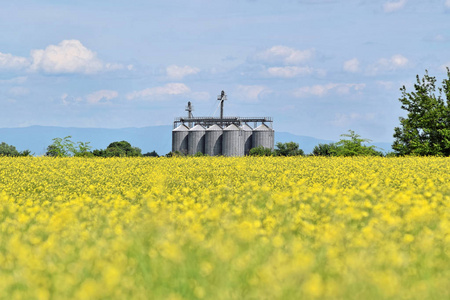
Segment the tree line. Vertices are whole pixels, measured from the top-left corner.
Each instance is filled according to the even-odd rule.
[[[393,152],[385,154],[374,146],[369,145],[371,141],[363,138],[351,130],[341,136],[341,140],[335,143],[321,144],[314,147],[313,152],[308,155],[321,156],[402,156],[408,155],[423,156],[450,156],[450,69],[447,67],[447,77],[442,82],[441,86],[436,85],[436,77],[430,76],[427,70],[422,78],[417,75],[413,91],[407,91],[406,87],[402,85],[400,101],[402,109],[406,111],[406,116],[399,118],[400,126],[394,128],[394,141],[392,145]],[[143,154],[140,148],[131,146],[127,141],[119,141],[109,144],[106,149],[97,149],[92,151],[89,142],[73,142],[70,135],[64,138],[54,138],[52,144],[47,147],[46,156],[59,157],[73,156],[96,157],[132,157],[143,156],[158,157],[159,155],[154,151]],[[258,147],[251,149],[249,155],[254,156],[293,156],[306,155],[296,142],[277,143],[274,151],[268,148]],[[29,150],[19,151],[13,146],[2,142],[0,146],[0,156],[28,156],[32,155]],[[181,155],[182,154],[169,152],[166,156],[168,157]],[[205,155],[198,152],[196,156]]]

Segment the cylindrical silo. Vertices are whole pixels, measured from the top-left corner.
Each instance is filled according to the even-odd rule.
[[[188,139],[188,154],[190,155],[194,155],[199,152],[204,153],[205,153],[205,129],[202,125],[197,125],[190,129],[189,128]]]
[[[177,128],[173,129],[172,134],[172,152],[178,151],[183,154],[187,154],[188,152],[188,135],[189,129],[186,125],[182,124],[177,127]]]
[[[260,146],[274,150],[274,130],[270,128],[266,125],[262,124],[254,129],[253,128],[252,139],[252,148],[254,148]]]
[[[247,155],[248,155],[250,150],[252,147],[252,134],[253,130],[252,129],[249,125],[245,124],[241,126],[241,127],[243,131],[244,139],[244,154]]]
[[[205,154],[212,156],[221,155],[222,153],[222,135],[223,131],[221,127],[216,124],[213,125],[206,129],[205,136]]]
[[[244,156],[244,134],[242,129],[235,124],[231,124],[223,130],[222,139],[222,154],[225,156]]]

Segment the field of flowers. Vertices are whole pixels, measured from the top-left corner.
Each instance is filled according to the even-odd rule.
[[[180,158],[122,158],[100,159],[66,158],[60,159],[28,157],[24,158],[0,158],[0,299],[450,299],[450,160],[445,158],[366,158],[262,157],[228,158],[218,157]]]

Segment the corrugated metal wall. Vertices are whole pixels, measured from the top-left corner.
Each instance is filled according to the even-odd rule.
[[[222,138],[223,130],[219,125],[215,124],[206,129],[205,138],[205,154],[212,156],[221,155],[222,153]]]
[[[195,126],[189,130],[188,139],[188,154],[190,155],[194,155],[199,152],[204,153],[205,153],[205,129],[202,125],[197,125]]]
[[[235,124],[231,124],[223,130],[222,147],[222,154],[225,156],[244,156],[244,133],[242,129]]]
[[[247,155],[248,155],[250,150],[252,147],[252,136],[253,130],[249,125],[245,124],[240,127],[243,129],[244,141],[244,154]]]
[[[274,150],[274,130],[270,128],[266,125],[262,124],[254,129],[253,128],[252,139],[252,147],[254,148],[259,146],[263,146],[265,148],[269,148],[273,150]]]
[[[175,128],[172,132],[172,152],[179,151],[180,153],[187,154],[188,152],[188,138],[189,128],[183,124]]]

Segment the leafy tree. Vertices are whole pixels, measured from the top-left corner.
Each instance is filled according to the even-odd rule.
[[[312,154],[315,156],[331,156],[333,152],[335,152],[337,147],[335,143],[324,144],[320,143],[314,147]]]
[[[372,145],[368,146],[363,143],[371,142],[371,140],[362,138],[350,129],[348,134],[342,134],[341,137],[350,138],[348,139],[342,139],[334,145],[337,147],[331,150],[332,156],[383,156],[382,152],[375,150],[376,147]]]
[[[406,118],[400,117],[400,127],[396,127],[393,135],[395,139],[392,147],[398,155],[437,155],[450,156],[450,71],[447,67],[447,79],[442,80],[442,87],[438,87],[436,92],[436,78],[428,75],[428,70],[422,79],[417,74],[414,86],[415,92],[407,92],[405,85],[400,90],[403,94],[399,100],[402,104],[401,108],[407,112]]]
[[[90,156],[89,151],[92,148],[89,146],[89,142],[77,142],[76,144],[71,140],[71,136],[67,136],[63,138],[56,138],[52,139],[53,143],[47,147],[46,156],[58,157],[79,156]]]
[[[176,157],[185,156],[185,154],[179,151],[173,151],[175,152],[170,152],[165,155],[165,157]]]
[[[294,142],[289,142],[285,143],[277,142],[275,152],[277,156],[299,156],[304,155],[304,151],[301,149],[299,149],[299,144]]]
[[[257,146],[259,147],[255,147],[249,150],[249,156],[274,156],[275,154],[270,148],[266,148],[262,146]]]
[[[27,150],[20,152],[12,145],[8,145],[7,143],[3,142],[0,145],[0,156],[9,156],[13,157],[18,156],[29,156],[31,155],[31,151]]]
[[[145,157],[159,157],[159,156],[156,151],[151,151],[153,152],[148,152],[142,155]]]
[[[77,147],[74,148],[74,156],[83,157],[92,157],[93,155],[91,151],[90,153],[90,149],[93,147],[89,146],[89,143],[91,142],[77,142]]]
[[[94,156],[109,157],[133,157],[142,156],[141,149],[137,147],[132,147],[130,143],[126,141],[117,141],[119,142],[114,142],[109,144],[108,147],[104,150],[97,150],[97,149],[92,152]]]

